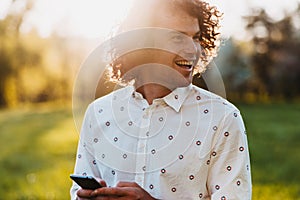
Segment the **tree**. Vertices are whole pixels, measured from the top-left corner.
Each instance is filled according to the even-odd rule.
[[[256,90],[260,95],[265,94],[269,95],[271,97],[277,97],[287,99],[296,98],[300,93],[300,89],[298,85],[300,78],[300,44],[299,31],[295,24],[295,22],[300,20],[300,3],[298,7],[295,11],[286,14],[284,18],[278,21],[276,21],[269,17],[263,9],[256,11],[253,16],[249,16],[245,18],[247,21],[247,30],[253,37],[252,42],[254,46],[254,50],[251,56],[251,61],[256,80],[258,80],[254,86]]]
[[[20,36],[20,28],[23,21],[24,16],[31,8],[33,4],[29,1],[25,1],[25,7],[21,11],[8,13],[8,15],[4,19],[0,21],[0,106],[12,105],[16,103],[18,97],[17,93],[18,83],[16,79],[18,69],[23,66],[30,62],[38,62],[39,58],[38,53],[34,52],[30,52],[24,45]],[[12,7],[20,1],[12,1],[11,6]]]
[[[27,0],[16,0],[11,3],[11,9],[19,2],[25,2],[26,6],[22,10],[15,12],[11,11],[3,20],[0,20],[0,107],[13,106],[21,102],[30,103],[71,99],[71,82],[73,81],[75,70],[74,66],[78,67],[81,61],[82,55],[81,49],[82,41],[77,41],[64,37],[59,36],[54,33],[49,38],[42,38],[33,30],[29,33],[24,33],[20,32],[20,28],[25,18],[24,17],[27,13],[32,11],[33,1]],[[78,44],[75,47],[74,43]]]

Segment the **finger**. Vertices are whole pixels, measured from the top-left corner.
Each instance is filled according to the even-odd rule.
[[[75,200],[91,200],[93,198],[85,198],[77,197],[77,199]]]
[[[92,195],[91,195],[93,191],[94,190],[79,189],[77,192],[77,196],[81,198],[87,198],[88,199],[92,197]]]
[[[124,196],[128,194],[127,190],[125,188],[117,187],[102,187],[104,188],[100,188],[95,190],[90,194],[95,197],[96,196]]]
[[[129,182],[121,181],[117,183],[116,187],[140,187],[137,183],[133,182]]]
[[[114,199],[118,200],[120,200],[116,198],[118,197],[114,198],[106,196],[98,196],[91,199],[94,200],[116,200]]]
[[[103,180],[101,180],[99,181],[102,186],[103,187],[107,187],[107,185],[105,181]]]
[[[117,196],[99,196],[92,198],[92,200],[121,200],[121,198]],[[128,200],[128,199],[129,198],[125,199]]]
[[[95,179],[100,183],[102,187],[107,187],[107,186],[106,182],[102,179],[98,178]]]

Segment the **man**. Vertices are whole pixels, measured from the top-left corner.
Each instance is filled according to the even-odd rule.
[[[203,71],[210,58],[215,56],[218,45],[218,38],[219,14],[217,10],[206,3],[199,0],[148,0],[136,2],[126,21],[126,25],[121,26],[122,31],[134,30],[149,39],[145,48],[138,48],[131,51],[119,53],[117,57],[111,64],[111,77],[126,86],[94,101],[87,109],[81,132],[75,169],[75,174],[88,175],[98,178],[103,187],[95,190],[82,189],[75,182],[71,189],[71,195],[73,199],[138,199],[146,200],[155,199],[216,199],[220,200],[237,199],[251,199],[251,186],[250,165],[246,134],[240,113],[233,105],[218,96],[197,87],[191,84],[194,73]],[[143,38],[136,38],[129,42],[132,48],[134,42],[138,42]],[[142,13],[142,17],[138,18],[137,13]],[[196,65],[200,63],[202,68]]]

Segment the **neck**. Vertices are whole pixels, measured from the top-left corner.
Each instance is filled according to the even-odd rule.
[[[138,90],[135,90],[143,95],[143,96],[147,101],[150,105],[152,104],[154,99],[161,98],[171,93],[171,90],[163,86],[156,84],[146,84],[136,89]]]

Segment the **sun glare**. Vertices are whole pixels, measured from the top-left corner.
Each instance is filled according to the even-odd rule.
[[[25,19],[20,31],[24,32],[28,32],[35,28],[42,37],[47,37],[54,32],[64,36],[78,36],[88,38],[103,38],[110,34],[113,28],[115,28],[125,15],[132,4],[134,0],[50,0],[35,0],[31,11],[25,15]],[[244,0],[240,1],[232,0],[226,0],[226,3],[218,0],[206,0],[221,9],[224,13],[224,17],[222,29],[225,36],[234,36],[238,37],[242,35],[244,27],[243,26],[242,16],[249,14],[250,8],[253,7],[264,7],[269,14],[274,18],[277,19],[283,16],[285,10],[295,9],[300,0],[292,0],[287,3],[285,1],[277,0],[266,0],[262,1],[258,0]],[[0,0],[0,20],[5,17],[8,6],[12,0]]]
[[[110,33],[111,29],[119,23],[126,14],[133,0],[84,0],[86,1],[78,0],[54,0],[50,1],[44,0],[39,0],[35,2],[33,10],[29,14],[26,19],[26,22],[21,29],[26,32],[32,29],[32,27],[37,27],[40,35],[46,37],[52,33],[53,31],[61,35],[67,35],[87,37],[87,38],[102,37]]]

